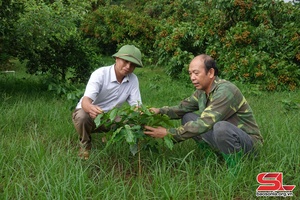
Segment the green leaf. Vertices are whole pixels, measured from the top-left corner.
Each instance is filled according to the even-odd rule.
[[[168,134],[170,135],[165,136],[164,138],[164,142],[167,147],[171,150],[173,149],[174,144],[172,139],[172,135]]]
[[[118,111],[118,109],[116,108],[114,109],[112,109],[109,116],[110,121],[114,121],[117,115]]]
[[[130,146],[130,152],[133,154],[131,155],[135,155],[138,151],[138,145],[137,144],[133,144],[131,145]]]
[[[101,119],[103,115],[104,114],[99,114],[94,120],[94,121],[96,125],[96,127],[100,126],[101,124]]]
[[[123,128],[124,127],[121,127],[119,128],[115,131],[113,133],[111,137],[108,141],[105,148],[106,148],[111,145],[111,144],[115,142],[115,139],[116,135],[120,133]]]
[[[141,128],[141,126],[139,125],[135,125],[130,128],[133,130],[140,130]]]
[[[133,134],[130,126],[129,125],[125,125],[126,134],[125,138],[126,138],[127,143],[131,144],[135,143],[134,135]]]

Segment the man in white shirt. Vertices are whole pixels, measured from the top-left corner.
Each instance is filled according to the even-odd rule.
[[[79,135],[80,143],[80,149],[79,156],[83,159],[88,160],[91,147],[91,133],[99,131],[99,127],[96,127],[94,120],[99,114],[109,111],[115,107],[121,106],[125,102],[132,106],[136,105],[137,106],[142,103],[139,87],[139,82],[137,76],[133,72],[136,67],[142,67],[143,65],[141,59],[142,58],[140,50],[133,45],[125,45],[120,48],[118,52],[113,55],[115,59],[115,64],[113,65],[99,68],[92,73],[85,90],[84,96],[80,99],[72,116],[73,123]]]

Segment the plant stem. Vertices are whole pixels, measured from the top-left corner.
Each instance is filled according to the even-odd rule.
[[[140,140],[138,143],[138,160],[139,174],[139,178],[141,175],[141,157],[140,153],[141,155],[140,150]]]

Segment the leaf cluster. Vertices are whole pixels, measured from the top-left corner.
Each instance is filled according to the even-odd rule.
[[[104,126],[110,130],[106,133],[106,137],[108,140],[106,147],[110,146],[112,144],[117,142],[121,142],[125,141],[129,145],[131,153],[134,155],[141,149],[150,149],[157,152],[166,147],[171,150],[173,147],[172,135],[168,135],[162,139],[158,138],[153,138],[144,134],[144,126],[146,125],[154,127],[162,126],[165,127],[170,127],[173,125],[171,121],[168,116],[155,114],[148,109],[145,105],[140,105],[139,107],[131,106],[117,107],[106,113],[98,115],[95,119],[96,126]]]

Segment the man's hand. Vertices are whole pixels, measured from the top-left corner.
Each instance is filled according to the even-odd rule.
[[[160,109],[158,108],[150,108],[150,110],[149,108],[150,112],[152,112],[156,114],[159,114],[160,113]]]
[[[103,113],[103,110],[98,106],[94,105],[90,105],[89,114],[92,119],[95,119],[98,115]]]
[[[167,134],[167,129],[163,127],[158,127],[156,128],[148,126],[143,127],[147,130],[144,131],[144,134],[148,135],[155,138],[162,138],[166,136]]]
[[[104,112],[99,106],[95,105],[92,104],[92,99],[91,99],[88,97],[84,96],[82,100],[81,107],[82,105],[83,110],[89,114],[92,119],[95,119],[98,115],[103,113]]]

